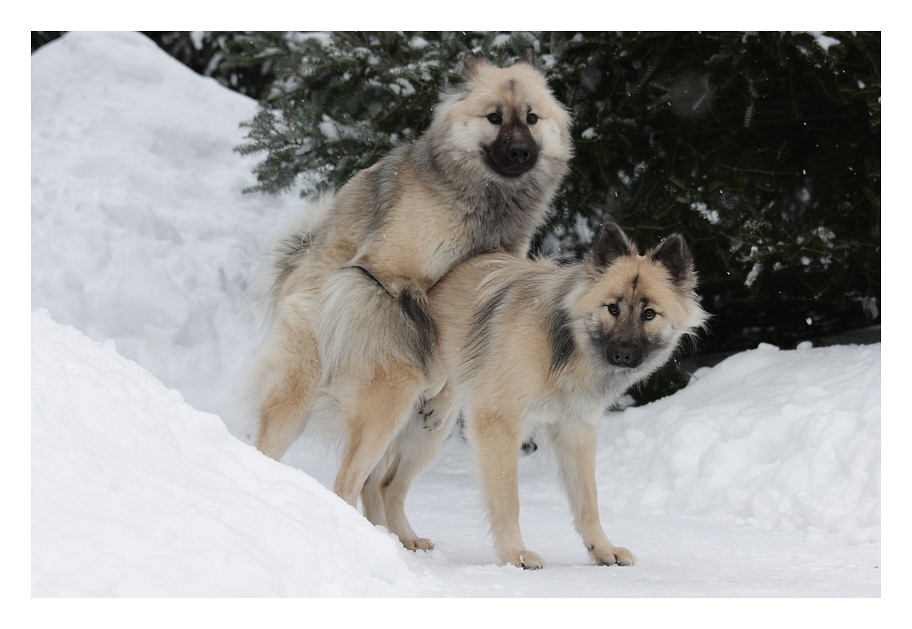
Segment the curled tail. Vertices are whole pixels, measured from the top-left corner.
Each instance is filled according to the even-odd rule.
[[[335,193],[327,193],[311,204],[307,208],[286,233],[276,239],[272,247],[271,255],[273,267],[272,279],[274,293],[291,272],[298,267],[303,257],[312,249],[315,239],[315,234],[319,233],[323,223],[335,201]]]
[[[324,371],[331,374],[341,371],[350,372],[380,364],[388,358],[417,367],[427,373],[437,338],[437,330],[428,308],[426,295],[416,289],[406,288],[393,297],[371,274],[360,267],[347,267],[331,272],[322,290],[316,325]]]
[[[276,286],[282,283],[289,274],[297,267],[300,260],[310,249],[313,240],[313,236],[310,230],[305,228],[301,228],[290,233],[278,241],[274,251],[275,281]]]

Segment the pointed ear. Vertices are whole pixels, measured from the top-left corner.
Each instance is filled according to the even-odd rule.
[[[534,68],[539,69],[539,63],[536,57],[534,49],[532,47],[528,47],[524,52],[523,56],[520,58],[520,62],[530,65]]]
[[[593,240],[590,260],[598,271],[602,272],[606,269],[619,257],[635,255],[638,253],[636,247],[632,244],[618,225],[613,222],[606,222],[601,228]]]
[[[469,51],[464,54],[463,61],[464,65],[462,73],[463,79],[467,80],[473,76],[476,72],[478,67],[481,65],[488,64],[488,61],[483,57],[476,55],[473,52]]]
[[[695,276],[692,257],[682,236],[676,233],[667,238],[657,247],[648,254],[649,258],[663,265],[670,273],[675,284],[680,285],[694,280]]]

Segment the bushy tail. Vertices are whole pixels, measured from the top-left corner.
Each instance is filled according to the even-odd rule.
[[[436,340],[436,327],[428,312],[426,297],[419,292],[404,290],[394,298],[378,282],[359,267],[338,269],[330,274],[321,294],[321,301],[315,323],[316,336],[319,340],[323,372],[330,374],[339,372],[354,373],[362,369],[367,370],[389,358],[417,367],[426,372]]]
[[[273,253],[276,276],[274,281],[277,286],[296,268],[300,260],[310,249],[313,239],[313,234],[309,229],[301,228],[286,235],[277,242]]]
[[[315,234],[319,232],[326,216],[335,199],[335,193],[328,193],[309,206],[299,217],[286,233],[276,239],[272,247],[271,255],[273,266],[272,283],[273,293],[280,286],[285,279],[298,265],[303,257],[310,251],[314,241]]]

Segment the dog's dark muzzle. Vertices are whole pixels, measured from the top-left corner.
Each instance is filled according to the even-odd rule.
[[[507,176],[519,176],[531,170],[536,165],[539,152],[538,147],[528,130],[524,128],[504,129],[493,143],[485,148],[485,153],[489,166],[498,173]]]

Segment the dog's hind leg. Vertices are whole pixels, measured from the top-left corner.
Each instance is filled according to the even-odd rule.
[[[447,388],[444,393],[433,401],[433,428],[429,429],[426,424],[427,416],[417,413],[413,415],[399,433],[391,447],[396,453],[396,460],[387,472],[380,485],[389,530],[397,535],[404,546],[411,550],[430,550],[435,546],[430,540],[418,536],[410,524],[405,513],[405,500],[411,485],[415,478],[429,466],[436,456],[452,429],[458,416],[458,410]],[[429,405],[425,404],[423,408],[428,409]]]
[[[269,338],[260,358],[259,371],[259,427],[255,445],[260,451],[278,461],[303,430],[314,399],[316,387],[322,374],[318,347],[308,322],[296,313],[293,306],[289,305],[278,313]]]
[[[568,497],[576,526],[586,547],[599,565],[631,565],[635,563],[635,556],[624,548],[614,546],[605,534],[600,522],[595,474],[595,460],[598,425],[568,419],[548,426],[548,434],[559,468],[559,477]]]
[[[341,383],[336,392],[349,437],[346,451],[334,484],[335,493],[354,506],[368,477],[380,461],[392,441],[407,420],[414,412],[418,398],[425,385],[425,378],[422,370],[418,367],[390,359],[376,366],[366,378],[353,378],[345,385]]]
[[[390,466],[389,456],[384,456],[378,464],[371,472],[365,482],[361,492],[362,513],[372,524],[388,527],[386,515],[381,491],[381,484],[389,469],[394,469],[398,462],[394,460]]]

